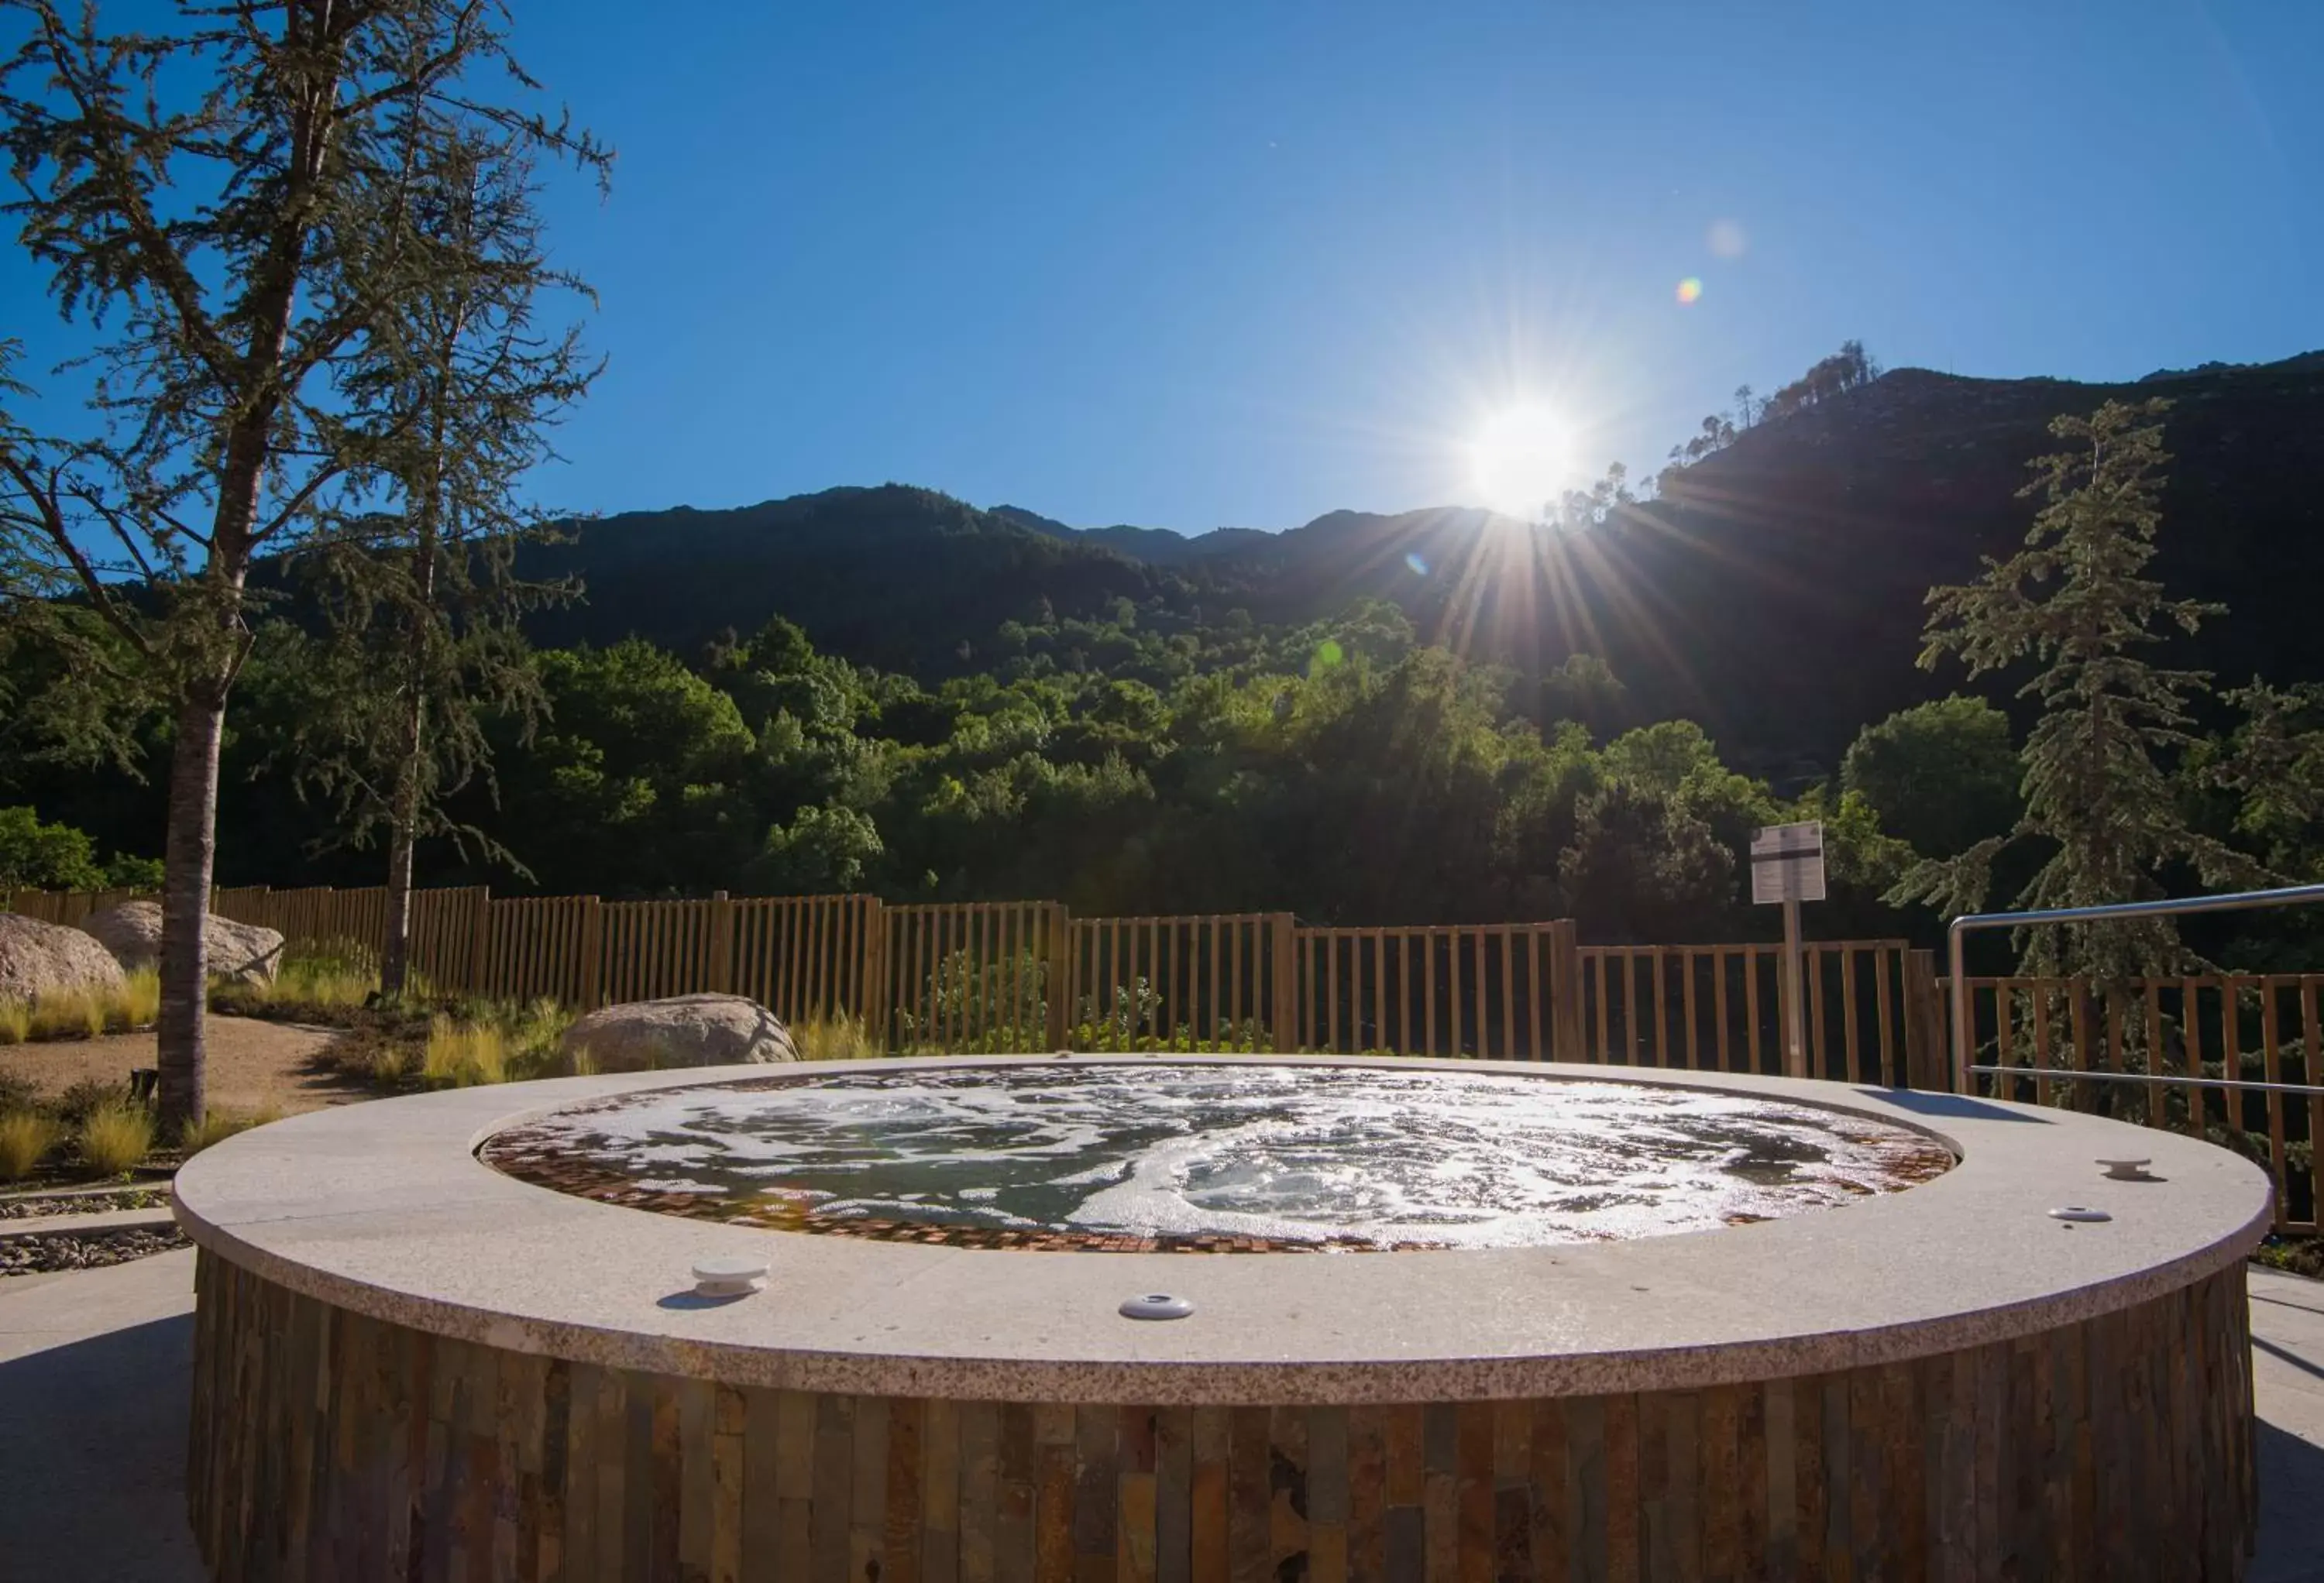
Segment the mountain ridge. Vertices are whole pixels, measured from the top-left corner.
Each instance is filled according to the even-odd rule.
[[[1606,659],[1649,717],[1688,716],[1751,752],[1831,758],[1867,721],[1962,685],[1957,670],[1932,676],[1914,667],[1927,588],[1975,576],[1980,559],[2021,542],[2034,506],[2018,497],[2027,461],[2054,447],[2048,421],[2115,400],[2172,399],[2164,441],[2173,461],[2157,570],[2174,596],[2225,601],[2230,612],[2180,656],[2236,683],[2256,671],[2280,682],[2324,678],[2324,658],[2307,640],[2309,590],[2324,579],[2324,509],[2308,481],[2324,474],[2324,352],[2270,363],[2162,372],[2136,381],[1994,380],[1904,367],[1733,436],[1732,442],[1664,475],[1655,498],[1616,506],[1581,531],[1536,528],[1476,507],[1442,506],[1391,514],[1338,510],[1277,532],[1226,528],[1194,535],[1123,524],[1083,530],[1013,504],[984,509],[912,485],[844,486],[732,510],[633,512],[573,524],[570,543],[527,551],[527,572],[577,572],[595,585],[590,603],[541,618],[539,640],[606,642],[634,632],[683,651],[779,612],[799,622],[820,646],[865,662],[934,675],[975,666],[1002,621],[1103,616],[1129,604],[1196,621],[1240,609],[1262,622],[1314,621],[1362,597],[1393,600],[1428,640],[1537,676],[1583,652]]]

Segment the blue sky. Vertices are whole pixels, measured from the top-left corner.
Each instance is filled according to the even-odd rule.
[[[621,152],[610,200],[576,184],[550,195],[553,238],[603,296],[588,334],[610,364],[540,492],[576,510],[733,505],[835,484],[906,481],[1089,524],[1286,527],[1337,507],[1394,510],[1474,497],[1466,442],[1497,408],[1529,397],[1566,414],[1582,462],[1650,465],[1743,381],[1769,389],[1853,336],[1886,362],[2004,376],[2134,377],[2159,366],[2276,358],[2324,345],[2324,99],[2310,80],[2324,51],[2319,0],[1946,0],[1941,4],[1360,4],[1353,0],[638,5],[627,0],[516,0],[526,64]],[[0,271],[7,321],[30,327],[48,313],[21,258]],[[1720,256],[1709,234],[1722,220],[1740,230],[1740,255]]]

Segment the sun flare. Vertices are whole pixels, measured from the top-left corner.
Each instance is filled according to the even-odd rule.
[[[1475,486],[1493,510],[1530,520],[1540,515],[1571,482],[1571,431],[1556,413],[1545,407],[1527,405],[1503,411],[1488,423],[1472,446]]]

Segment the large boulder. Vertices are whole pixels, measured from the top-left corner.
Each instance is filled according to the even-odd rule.
[[[564,1034],[560,1049],[568,1059],[584,1058],[601,1073],[798,1060],[788,1030],[772,1013],[748,998],[726,994],[703,993],[609,1006],[578,1018]]]
[[[12,913],[0,913],[0,999],[29,1002],[41,996],[60,991],[117,991],[125,987],[124,971],[102,945],[78,929],[52,925]]]
[[[209,913],[205,926],[208,972],[211,977],[254,984],[272,983],[280,970],[285,936],[273,930],[234,921]],[[134,971],[159,962],[163,916],[159,902],[137,899],[88,916],[78,926],[111,953],[123,969]]]

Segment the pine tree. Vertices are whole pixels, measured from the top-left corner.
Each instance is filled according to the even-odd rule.
[[[2021,551],[2003,561],[1987,558],[1986,574],[1973,584],[1932,589],[1923,667],[1957,654],[1974,678],[2030,659],[2040,667],[2018,695],[2038,700],[2042,713],[2024,748],[2024,812],[2013,829],[1953,857],[1917,863],[1889,895],[1891,902],[1931,901],[1950,917],[1985,906],[1994,860],[2006,846],[2027,841],[2049,849],[2047,861],[2015,901],[2019,908],[2042,909],[2135,901],[2163,896],[2163,870],[2183,864],[2209,885],[2250,875],[2249,860],[2190,827],[2178,805],[2165,764],[2191,744],[2190,703],[2209,689],[2206,673],[2160,667],[2142,657],[2172,628],[2190,635],[2223,606],[2164,597],[2162,584],[2144,575],[2155,552],[2163,477],[2163,419],[2169,402],[2107,403],[2089,418],[2059,417],[2050,429],[2072,447],[2035,460],[2022,496],[2043,500]],[[2109,980],[2179,969],[2187,956],[2168,918],[2043,926],[2018,933],[2023,971],[2042,976],[2089,973]]]
[[[457,247],[427,233],[415,139],[470,128],[603,173],[611,157],[583,132],[493,96],[535,87],[507,50],[502,6],[454,0],[177,0],[174,23],[106,32],[96,10],[50,0],[4,0],[23,40],[0,65],[0,142],[9,155],[22,245],[49,272],[59,308],[90,331],[91,400],[108,426],[97,439],[0,434],[9,499],[0,511],[1,562],[32,564],[31,580],[71,586],[118,633],[130,674],[172,723],[157,1059],[164,1124],[199,1119],[205,1104],[206,917],[214,870],[219,759],[228,699],[253,644],[253,566],[315,532],[326,506],[365,500],[392,472],[411,414],[357,400],[341,375],[397,327],[406,299],[443,279]]]
[[[401,414],[401,440],[382,467],[385,508],[354,513],[312,540],[306,557],[327,621],[321,641],[290,633],[306,699],[294,741],[298,777],[336,800],[337,839],[360,846],[383,832],[387,855],[381,990],[400,995],[407,982],[415,847],[421,838],[448,836],[458,849],[525,870],[512,851],[448,813],[447,801],[478,779],[492,787],[491,715],[512,722],[522,741],[546,707],[519,623],[523,613],[574,594],[573,585],[521,581],[512,565],[519,544],[549,535],[549,519],[518,501],[521,481],[549,455],[546,427],[582,397],[595,373],[573,329],[545,334],[535,326],[536,299],[547,290],[586,291],[542,255],[530,163],[510,138],[457,133],[424,137],[412,152],[429,235],[440,240],[445,257],[431,284],[403,298],[394,333],[377,336],[346,376],[346,388],[367,408]]]

